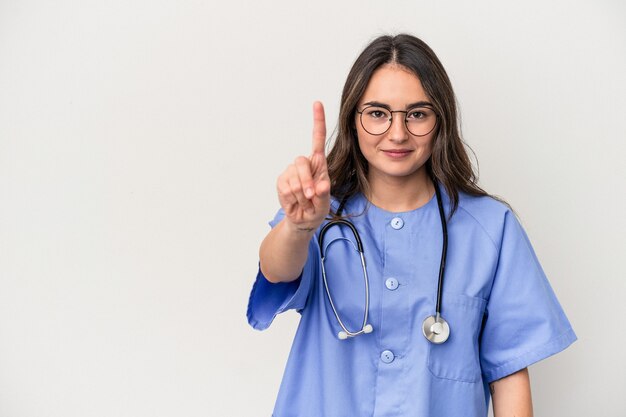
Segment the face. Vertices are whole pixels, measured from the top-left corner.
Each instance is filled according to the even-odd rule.
[[[436,118],[428,97],[424,90],[418,77],[405,68],[397,65],[386,64],[374,72],[357,107],[358,112],[365,110],[362,115],[357,112],[355,122],[360,150],[369,163],[369,182],[381,179],[388,181],[393,180],[409,181],[413,179],[426,178],[426,169],[425,164],[431,154],[433,138],[436,130],[423,129],[424,125],[435,126],[428,123],[427,118]],[[386,132],[376,135],[386,127],[385,121],[388,114],[392,114],[392,124]],[[422,137],[410,132],[421,134],[427,133]]]

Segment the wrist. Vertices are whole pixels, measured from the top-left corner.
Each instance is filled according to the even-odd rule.
[[[285,218],[284,221],[284,226],[286,230],[290,235],[302,238],[310,239],[314,234],[318,226],[311,223],[294,223]]]

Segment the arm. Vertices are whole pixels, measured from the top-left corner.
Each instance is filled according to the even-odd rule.
[[[494,417],[533,417],[530,383],[528,369],[525,368],[517,372],[495,381],[490,384],[492,399]]]
[[[313,132],[313,150],[310,158],[299,156],[279,177],[277,183],[278,198],[285,213],[284,218],[265,238],[260,247],[260,269],[269,282],[289,282],[298,278],[307,259],[308,245],[316,230],[328,215],[330,208],[330,186],[324,149],[326,132],[323,106],[317,101],[313,108],[314,117]]]
[[[260,261],[260,269],[267,280],[274,283],[292,281],[298,278],[307,259],[308,247],[309,242],[313,235],[315,229],[307,228],[302,228],[292,223],[285,217],[277,226],[273,228],[262,242],[259,253]]]

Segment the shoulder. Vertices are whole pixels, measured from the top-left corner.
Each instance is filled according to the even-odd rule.
[[[510,207],[490,196],[474,196],[461,192],[459,194],[459,203],[458,208],[475,218],[482,223],[487,223],[492,221],[496,218],[503,218],[507,213],[511,213]]]
[[[452,217],[451,222],[458,222],[470,226],[478,227],[486,234],[496,247],[499,247],[504,232],[507,225],[513,223],[519,225],[512,209],[504,203],[489,196],[474,196],[463,193],[459,193],[459,202],[457,210]]]

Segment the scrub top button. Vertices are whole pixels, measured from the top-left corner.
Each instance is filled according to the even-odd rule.
[[[387,364],[392,363],[395,358],[395,357],[392,351],[388,350],[386,350],[381,353],[381,361]]]
[[[397,217],[391,220],[391,227],[396,230],[398,230],[402,228],[404,224],[404,222],[401,218]]]
[[[393,278],[389,278],[385,281],[385,285],[388,290],[392,290],[392,291],[397,289],[399,284],[397,279]]]

